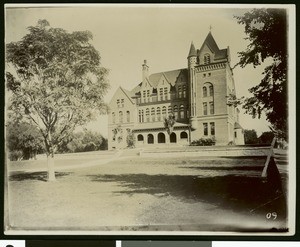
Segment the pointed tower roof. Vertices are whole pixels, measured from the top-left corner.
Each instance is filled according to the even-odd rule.
[[[197,56],[197,53],[194,45],[192,41],[191,44],[190,49],[188,57]]]

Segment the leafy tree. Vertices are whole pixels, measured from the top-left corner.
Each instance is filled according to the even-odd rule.
[[[106,80],[107,70],[100,66],[100,57],[99,52],[89,43],[93,35],[88,31],[77,31],[70,33],[60,28],[52,28],[46,20],[39,20],[36,26],[32,26],[28,27],[29,33],[24,36],[21,41],[16,42],[12,42],[6,45],[6,61],[8,64],[7,68],[11,70],[6,72],[6,82],[7,88],[11,93],[9,109],[13,111],[14,113],[36,125],[43,136],[46,152],[48,159],[48,180],[55,180],[54,165],[54,153],[60,143],[72,133],[77,126],[84,125],[94,117],[96,113],[102,113],[106,111],[107,107],[103,101],[103,97],[107,90],[108,84]]]
[[[43,138],[41,134],[38,130],[37,127],[25,122],[18,122],[8,121],[6,129],[7,147],[9,151],[9,156],[10,160],[16,160],[23,159],[27,160],[31,158],[35,158],[37,153],[41,153],[43,150]]]
[[[285,9],[253,9],[240,16],[235,16],[239,23],[245,26],[246,39],[250,42],[245,51],[239,52],[240,61],[236,64],[243,68],[247,65],[251,64],[255,67],[268,60],[271,64],[267,65],[264,70],[261,81],[255,86],[249,89],[253,96],[243,100],[243,107],[247,113],[252,114],[254,118],[256,117],[260,118],[263,110],[268,120],[271,124],[273,131],[278,135],[287,139],[287,119],[288,114],[287,95],[287,14]]]
[[[127,147],[132,148],[136,147],[135,146],[135,136],[133,132],[131,131],[133,130],[127,129],[127,138],[126,136]]]
[[[244,130],[245,145],[246,144],[257,144],[258,142],[257,132],[253,129],[251,130]]]
[[[88,130],[84,130],[86,131],[77,132],[70,135],[69,139],[64,142],[60,143],[62,144],[58,146],[58,152],[63,153],[85,152],[92,151],[103,150],[107,149],[107,139],[105,138],[99,133],[92,131]]]
[[[172,134],[174,126],[176,122],[174,114],[169,114],[168,116],[164,118],[164,126],[169,136],[169,139],[171,134]]]

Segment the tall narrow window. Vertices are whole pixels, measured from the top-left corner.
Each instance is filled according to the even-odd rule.
[[[210,108],[210,114],[214,114],[214,102],[210,102],[209,104]]]
[[[141,110],[141,122],[144,122],[144,110]]]
[[[126,113],[127,122],[130,122],[130,112],[128,110]]]
[[[187,94],[186,96],[186,85],[183,85],[183,98],[186,98]]]
[[[162,109],[162,115],[164,119],[166,116],[166,106],[163,106]]]
[[[210,62],[210,54],[205,54],[204,57],[204,64],[209,64]]]
[[[184,117],[184,105],[180,105],[180,118],[183,119]]]
[[[160,121],[161,121],[161,111],[160,107],[157,107],[157,120]]]
[[[123,109],[124,105],[124,99],[121,99],[121,106]]]
[[[153,123],[155,120],[155,108],[151,108],[151,116]]]
[[[206,136],[208,135],[208,123],[203,123],[203,129],[204,133],[203,131],[205,137]]]
[[[203,97],[207,97],[207,87],[205,85],[203,88]]]
[[[115,123],[115,114],[116,113],[112,112],[112,123]]]
[[[203,115],[207,115],[207,103],[205,103],[207,102],[203,103]]]
[[[209,88],[209,96],[213,96],[214,94],[214,92],[213,85],[210,85]]]
[[[169,116],[172,112],[172,106],[170,104],[168,107],[168,114]]]
[[[159,91],[159,95],[161,102],[163,99],[163,88],[160,88]]]
[[[119,111],[119,122],[122,123],[123,123],[123,112],[121,111]]]
[[[147,102],[150,102],[150,90],[147,90]]]
[[[213,135],[214,137],[215,133],[215,124],[216,123],[212,122],[210,124],[210,129],[211,135]]]
[[[146,102],[146,90],[144,90],[143,93],[143,102]]]
[[[174,107],[174,113],[175,119],[178,119],[178,107],[176,104]]]
[[[117,107],[120,107],[120,99],[117,99]]]
[[[164,96],[165,100],[168,100],[168,89],[166,86],[164,89]]]
[[[178,98],[182,98],[182,87],[180,86],[178,86]]]
[[[140,109],[139,112],[139,122],[142,122],[141,111]]]
[[[146,110],[146,122],[150,122],[150,112],[148,107]]]

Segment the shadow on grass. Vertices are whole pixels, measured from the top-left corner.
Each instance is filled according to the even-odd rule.
[[[285,192],[282,190],[281,179],[275,176],[271,179],[265,180],[258,176],[254,177],[247,176],[247,173],[240,175],[228,175],[222,176],[202,177],[195,175],[167,175],[159,174],[155,175],[141,174],[105,175],[89,175],[88,177],[95,182],[117,182],[125,189],[115,193],[124,193],[130,195],[141,193],[146,193],[161,197],[171,196],[178,197],[179,200],[192,203],[201,201],[211,203],[220,207],[247,213],[260,214],[265,214],[269,212],[275,212],[284,220],[286,216],[286,205]]]
[[[44,181],[48,181],[48,179],[47,172],[26,172],[28,173],[21,172],[23,173],[19,172],[9,176],[9,181],[21,181],[30,180],[35,181],[33,180]],[[55,177],[58,178],[70,175],[72,173],[68,172],[55,172]]]
[[[213,169],[215,171],[236,171],[258,171],[257,175],[259,176],[263,169],[263,166],[231,166],[233,167],[225,166],[197,166],[182,166],[179,168],[187,168],[199,170],[211,170]],[[246,174],[245,175],[246,177]]]

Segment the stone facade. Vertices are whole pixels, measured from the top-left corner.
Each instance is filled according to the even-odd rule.
[[[108,139],[109,149],[118,148],[124,148],[128,145],[126,140],[128,135],[133,135],[136,141],[136,146],[141,146],[157,144],[177,144],[186,145],[201,138],[213,138],[218,145],[236,144],[240,145],[244,144],[243,130],[239,123],[239,112],[236,107],[227,105],[227,97],[231,94],[235,95],[235,87],[232,70],[230,66],[230,53],[229,48],[220,50],[217,45],[210,31],[201,48],[196,50],[192,42],[187,59],[188,68],[157,73],[149,75],[149,68],[145,59],[142,68],[142,81],[132,90],[128,91],[121,87],[116,91],[109,104],[110,109],[108,126],[109,130]],[[176,121],[171,134],[167,133],[164,123],[165,118],[169,115],[174,116]]]

